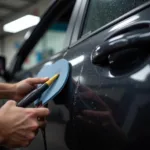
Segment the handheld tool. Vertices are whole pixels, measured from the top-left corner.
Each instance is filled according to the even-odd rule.
[[[41,95],[40,100],[38,98],[34,103],[35,106],[37,106],[39,102],[40,103],[44,106],[50,101],[54,99],[62,90],[65,86],[67,82],[69,77],[70,67],[70,66],[67,60],[63,59],[61,59],[52,64],[48,63],[47,63],[43,66],[39,72],[36,77],[47,77],[51,78],[52,77],[57,73],[59,73],[59,77],[55,83]]]
[[[67,60],[63,59],[61,59],[52,64],[51,63],[47,63],[43,66],[39,72],[36,77],[49,77],[50,79],[54,77],[54,75],[56,80],[55,83],[53,79],[53,83],[54,82],[51,86],[47,86],[41,90],[42,92],[33,98],[32,95],[29,94],[22,102],[18,103],[18,106],[26,107],[27,106],[34,101],[35,108],[41,106],[48,107],[48,102],[54,99],[62,90],[65,86],[67,82],[69,77],[70,67],[70,66]],[[43,129],[41,129],[44,141],[44,144],[45,150],[47,150],[46,134],[45,129],[44,127]],[[59,74],[59,79],[58,76],[55,76],[58,72]],[[32,100],[29,99],[30,95],[32,98]],[[40,86],[40,84],[38,88],[42,87]],[[34,91],[33,90],[33,95],[34,95]],[[46,119],[44,118],[39,118],[42,119]],[[49,83],[48,80],[47,82]]]
[[[43,93],[44,92],[51,86],[49,85],[53,85],[52,84],[59,76],[59,74],[57,74],[55,75],[46,82],[40,86],[36,89],[34,90],[21,100],[17,105],[19,107],[26,107],[32,103],[37,99],[40,97],[41,97],[41,96]]]
[[[42,93],[47,90],[50,86],[51,85],[53,84],[56,79],[58,79],[59,75],[60,74],[57,74],[55,75],[46,82],[30,93],[17,104],[18,107],[27,107],[29,105],[37,99],[41,97]],[[41,130],[43,137],[45,150],[47,150],[46,134],[45,129],[46,128],[42,128]],[[38,108],[39,107],[42,105],[38,104]],[[41,119],[46,119],[44,118],[38,118]],[[47,106],[48,108],[48,105]]]

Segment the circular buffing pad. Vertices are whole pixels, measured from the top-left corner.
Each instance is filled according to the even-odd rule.
[[[67,60],[63,59],[57,61],[53,64],[50,64],[46,63],[39,72],[36,77],[47,77],[51,78],[52,77],[56,74],[59,74],[59,76],[57,80],[44,92],[38,100],[36,100],[34,104],[36,105],[37,104],[40,102],[42,102],[42,105],[46,105],[49,101],[54,99],[54,97],[58,95],[64,87],[68,79],[69,75],[69,64]]]

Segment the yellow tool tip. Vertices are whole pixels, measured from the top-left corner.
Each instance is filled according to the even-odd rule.
[[[57,74],[55,75],[46,82],[47,85],[48,83],[49,87],[59,76],[59,74]]]

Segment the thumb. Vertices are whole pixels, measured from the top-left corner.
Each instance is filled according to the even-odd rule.
[[[5,108],[13,106],[16,106],[17,103],[13,100],[8,100],[10,101],[7,101],[4,105]]]
[[[43,78],[29,78],[28,77],[27,82],[32,85],[45,83],[49,78],[47,77]]]

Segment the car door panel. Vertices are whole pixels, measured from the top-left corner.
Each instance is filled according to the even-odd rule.
[[[67,130],[67,142],[70,149],[96,149],[97,147],[100,149],[106,149],[110,148],[115,149],[127,149],[136,148],[140,146],[145,147],[149,145],[150,135],[149,133],[150,129],[150,120],[148,116],[149,112],[150,102],[150,96],[149,92],[150,88],[149,79],[150,79],[149,74],[150,70],[149,65],[150,61],[149,58],[145,59],[141,64],[134,69],[128,72],[116,76],[111,73],[110,69],[104,66],[97,66],[91,63],[91,57],[92,51],[105,42],[104,40],[113,32],[119,29],[119,27],[123,27],[135,22],[142,21],[149,21],[150,19],[149,15],[150,11],[150,7],[140,12],[105,30],[96,33],[83,40],[72,46],[64,58],[71,60],[75,58],[81,58],[82,55],[83,61],[77,59],[78,62],[77,65],[72,67],[73,72],[72,73],[73,78],[78,76],[79,83],[76,90],[75,94],[74,99],[72,123],[68,123]]]

